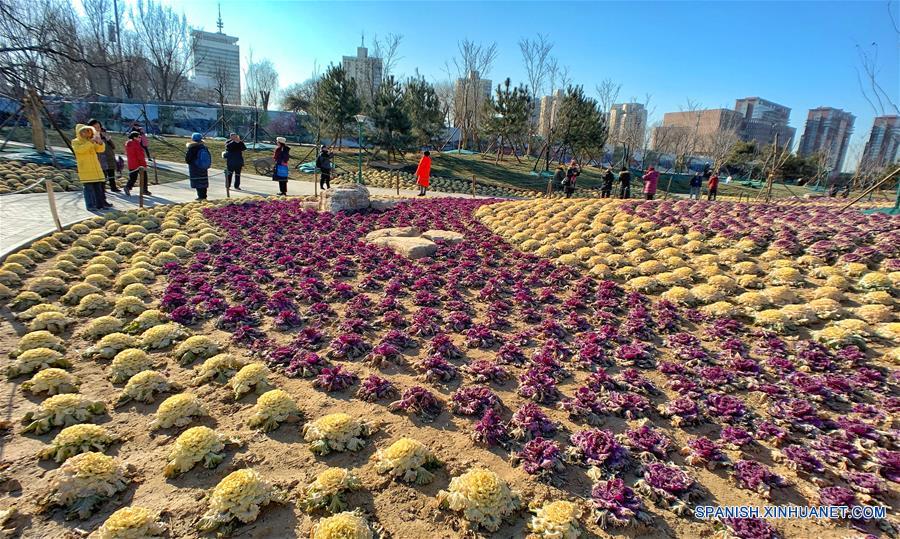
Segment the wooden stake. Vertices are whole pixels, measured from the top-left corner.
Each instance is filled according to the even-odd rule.
[[[400,194],[400,176],[399,171],[394,171],[394,174],[396,178],[396,193],[398,197]]]
[[[894,176],[900,173],[900,167],[895,169],[884,178],[864,191],[858,196],[839,210],[839,212],[842,212],[857,202],[889,180]]]
[[[666,192],[664,196],[663,200],[666,200],[668,198],[671,187],[671,186],[673,179],[673,175],[670,175],[670,177],[667,185]]]
[[[474,174],[472,177],[472,197],[474,198],[476,195],[476,177]]]
[[[58,231],[62,232],[63,230],[56,206],[53,184],[53,182],[49,179],[44,178],[45,188],[48,196],[48,200],[50,208],[51,214],[53,218]]]

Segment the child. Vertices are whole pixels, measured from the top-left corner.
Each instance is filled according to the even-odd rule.
[[[79,179],[83,186],[86,207],[90,212],[113,207],[106,201],[104,189],[105,175],[97,155],[105,152],[105,147],[96,130],[89,125],[77,124],[75,131],[76,137],[71,141],[76,160]]]

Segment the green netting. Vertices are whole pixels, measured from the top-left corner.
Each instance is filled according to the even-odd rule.
[[[20,161],[37,164],[51,166],[55,166],[61,168],[76,168],[76,163],[74,157],[70,155],[57,152],[55,155],[55,164],[54,157],[49,153],[41,153],[32,149],[20,148],[8,148],[0,153],[0,159]]]

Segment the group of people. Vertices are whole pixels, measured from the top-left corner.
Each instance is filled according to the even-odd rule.
[[[187,143],[184,160],[188,166],[190,186],[197,191],[197,200],[206,200],[208,196],[209,178],[209,169],[212,164],[212,158],[201,133],[196,132],[191,135],[191,140]],[[244,163],[243,153],[247,150],[246,145],[237,133],[230,133],[229,137],[225,144],[225,149],[222,153],[226,165],[224,171],[226,188],[241,191],[241,174]],[[284,137],[277,137],[273,156],[274,166],[272,180],[279,183],[279,194],[283,196],[287,195],[287,184],[289,177],[288,163],[290,159],[290,149]]]
[[[83,188],[86,208],[90,211],[95,211],[114,208],[106,196],[107,181],[111,192],[121,192],[116,183],[117,169],[125,166],[121,159],[116,156],[115,143],[103,127],[101,122],[95,119],[90,119],[87,124],[78,124],[75,129],[75,137],[71,142],[76,161],[78,176]],[[124,189],[126,196],[131,196],[130,191],[138,180],[138,175],[147,165],[146,159],[148,152],[147,139],[139,125],[133,124],[125,146],[129,172],[129,179]],[[145,182],[142,182],[143,195],[150,195]]]
[[[612,198],[614,186],[618,180],[618,199],[631,199],[631,174],[628,168],[623,166],[617,177],[611,167],[607,167],[602,177],[601,192],[601,198]],[[719,177],[717,173],[708,170],[703,173],[697,172],[690,182],[690,193],[689,198],[699,200],[701,187],[705,178],[708,191],[707,200],[716,200],[719,181]],[[563,188],[566,198],[570,198],[574,192],[577,178],[581,172],[581,167],[573,159],[568,166],[559,165],[553,180]],[[642,192],[646,200],[653,200],[657,192],[660,174],[654,166],[650,166],[642,177],[643,185]],[[552,189],[548,188],[548,195]]]
[[[711,201],[716,200],[719,181],[718,173],[707,170],[702,173],[698,171],[691,179],[689,197],[690,199],[699,200],[701,195],[701,189],[705,179],[707,185],[707,200]]]

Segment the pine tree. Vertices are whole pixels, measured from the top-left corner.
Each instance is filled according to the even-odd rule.
[[[333,131],[340,147],[342,138],[346,127],[362,109],[357,93],[355,81],[348,76],[341,66],[330,66],[320,82],[316,97],[326,128]]]
[[[553,133],[558,136],[558,141],[562,147],[570,149],[574,158],[580,162],[591,159],[592,154],[602,151],[608,136],[608,129],[604,114],[600,109],[596,100],[585,96],[581,86],[569,86],[560,106],[558,124]]]
[[[531,104],[531,96],[525,86],[511,87],[511,82],[508,77],[502,86],[498,85],[492,99],[486,103],[485,108],[486,114],[485,133],[498,142],[497,161],[502,160],[503,148],[506,144],[512,147],[517,160],[519,160],[516,150],[516,141],[520,141],[528,133]]]
[[[417,146],[422,147],[430,146],[441,134],[443,130],[444,113],[442,110],[440,101],[434,87],[423,78],[411,78],[406,82],[404,90],[404,108],[412,126],[411,135],[412,140]]]
[[[409,142],[412,123],[406,111],[403,89],[393,76],[389,76],[381,84],[375,96],[372,107],[372,119],[374,130],[371,140],[382,149],[386,150],[388,163],[390,163],[391,156],[403,151]]]

